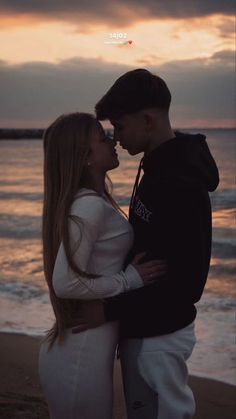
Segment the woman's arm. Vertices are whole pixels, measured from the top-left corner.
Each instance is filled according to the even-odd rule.
[[[56,260],[53,275],[53,284],[56,295],[61,298],[68,298],[85,300],[96,299],[114,296],[118,294],[142,287],[144,284],[142,279],[138,272],[132,265],[128,265],[126,269],[115,274],[107,276],[102,276],[98,278],[88,278],[80,276],[72,271],[68,264],[63,243],[61,243]],[[94,246],[104,225],[105,218],[104,203],[102,198],[98,196],[89,196],[77,200],[74,206],[72,206],[72,213],[80,218],[82,222],[79,227],[74,221],[70,221],[70,231],[72,247],[79,240],[79,246],[74,255],[75,262],[82,271],[87,271],[89,260],[92,254]]]

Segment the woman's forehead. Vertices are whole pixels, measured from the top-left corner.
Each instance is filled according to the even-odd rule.
[[[100,141],[100,138],[104,136],[104,130],[102,126],[99,122],[98,120],[96,124],[97,125],[95,125],[91,139],[92,142],[96,142]]]

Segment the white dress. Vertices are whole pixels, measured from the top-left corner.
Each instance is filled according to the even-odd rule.
[[[111,419],[113,407],[113,368],[115,352],[118,340],[118,323],[110,322],[98,327],[76,334],[71,334],[71,329],[67,329],[65,341],[60,346],[56,340],[51,350],[47,351],[49,345],[44,342],[41,346],[39,358],[39,373],[43,389],[49,408],[51,419]],[[85,300],[109,297],[140,287],[144,284],[134,266],[128,265],[126,270],[122,270],[126,256],[133,243],[133,231],[128,221],[104,198],[89,190],[83,189],[77,196],[71,208],[71,214],[79,216],[82,221],[82,226],[80,230],[74,222],[70,222],[70,228],[72,243],[81,238],[80,246],[74,257],[80,268],[102,276],[92,279],[80,278],[69,269],[63,245],[60,246],[56,260],[53,275],[53,286],[58,297]]]

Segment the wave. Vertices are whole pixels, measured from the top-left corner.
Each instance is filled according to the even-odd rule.
[[[212,247],[212,257],[220,259],[230,259],[235,260],[236,249],[236,245],[235,241],[228,241],[227,243],[225,238],[221,240],[213,240]]]
[[[232,189],[221,189],[212,193],[210,193],[210,197],[213,211],[217,211],[225,209],[235,209],[236,205],[236,196],[234,188]]]
[[[1,191],[0,194],[0,200],[7,200],[32,201],[38,201],[42,202],[43,200],[43,194],[41,193],[22,192],[6,192]]]
[[[48,293],[47,289],[43,289],[42,287],[27,283],[23,282],[16,281],[12,281],[14,282],[0,283],[0,293],[2,297],[7,297],[16,298],[20,298],[21,300],[25,300],[36,299],[45,300],[45,302],[48,302]]]

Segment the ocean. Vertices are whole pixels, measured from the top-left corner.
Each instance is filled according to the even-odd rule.
[[[0,279],[0,331],[40,336],[51,327],[53,317],[43,273],[41,231],[41,221],[43,190],[43,163],[42,140],[0,140],[0,264],[1,268]],[[196,324],[197,343],[188,365],[191,374],[215,379],[236,385],[235,360],[236,339],[235,322],[236,304],[235,300],[236,294],[235,274],[236,236],[235,213],[236,201],[235,188],[236,184],[235,173],[236,147],[234,130],[203,130],[198,131],[205,134],[212,153],[218,165],[220,173],[220,184],[216,192],[210,194],[213,213],[213,240],[211,266],[207,283],[202,299],[197,305],[198,313]],[[133,184],[140,156],[131,157],[123,150],[118,148],[120,159],[120,167],[109,174],[113,182],[115,197],[123,209],[127,211]]]

